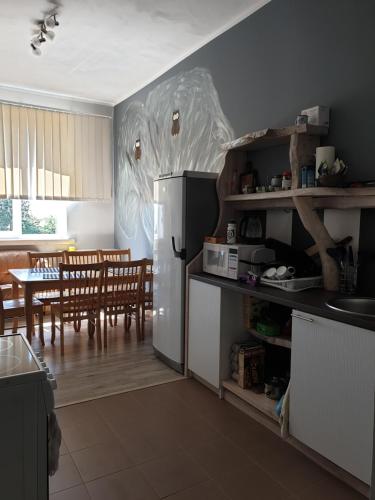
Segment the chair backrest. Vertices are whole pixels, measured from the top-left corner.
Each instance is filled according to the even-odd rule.
[[[131,249],[129,248],[127,249],[109,249],[99,250],[99,257],[101,262],[108,261],[131,261]]]
[[[1,288],[0,289],[0,335],[4,335],[5,325],[4,309],[3,302],[3,294]]]
[[[99,263],[99,255],[98,250],[83,250],[81,251],[71,251],[73,252],[65,251],[64,254],[64,259],[66,264],[73,264],[78,265]]]
[[[64,252],[60,251],[61,252],[28,252],[28,256],[30,268],[59,268],[59,264],[64,262]]]
[[[0,318],[2,318],[4,313],[3,298],[3,293],[0,287]]]
[[[144,295],[143,300],[147,302],[152,302],[153,288],[153,259],[143,259],[143,263],[142,284],[142,292]]]
[[[118,262],[104,261],[104,290],[103,301],[105,307],[110,307],[113,311],[118,313],[125,312],[131,306],[139,305],[139,296],[141,287],[143,264],[143,260],[136,260],[138,261]]]
[[[71,311],[71,315],[72,319],[77,318],[82,318],[85,311],[96,311],[100,310],[100,301],[102,288],[103,274],[103,264],[99,263],[91,264],[60,264],[59,271],[60,305],[62,309]]]

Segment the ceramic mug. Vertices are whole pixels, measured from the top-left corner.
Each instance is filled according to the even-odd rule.
[[[280,280],[282,280],[290,278],[294,276],[295,272],[296,272],[294,267],[292,266],[279,266],[276,271],[276,278]]]
[[[277,269],[274,267],[270,267],[270,268],[266,270],[263,274],[264,277],[268,279],[275,279],[276,277]]]

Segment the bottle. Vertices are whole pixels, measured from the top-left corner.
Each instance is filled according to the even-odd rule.
[[[306,167],[307,171],[306,176],[306,180],[307,188],[315,187],[315,168],[313,164],[312,166],[308,166]]]
[[[236,222],[234,221],[229,221],[227,225],[227,244],[235,244],[237,239],[237,229]]]
[[[287,190],[291,189],[292,181],[291,172],[289,171],[284,171],[282,175],[282,190]]]

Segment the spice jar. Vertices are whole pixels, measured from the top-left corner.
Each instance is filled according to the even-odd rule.
[[[271,186],[275,188],[281,188],[282,186],[282,175],[274,175],[271,180]]]
[[[282,190],[287,190],[291,189],[292,182],[292,178],[291,171],[284,171],[282,175]]]

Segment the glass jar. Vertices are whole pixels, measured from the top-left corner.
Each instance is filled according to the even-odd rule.
[[[275,188],[281,188],[282,184],[282,175],[274,175],[271,180],[271,186]]]

